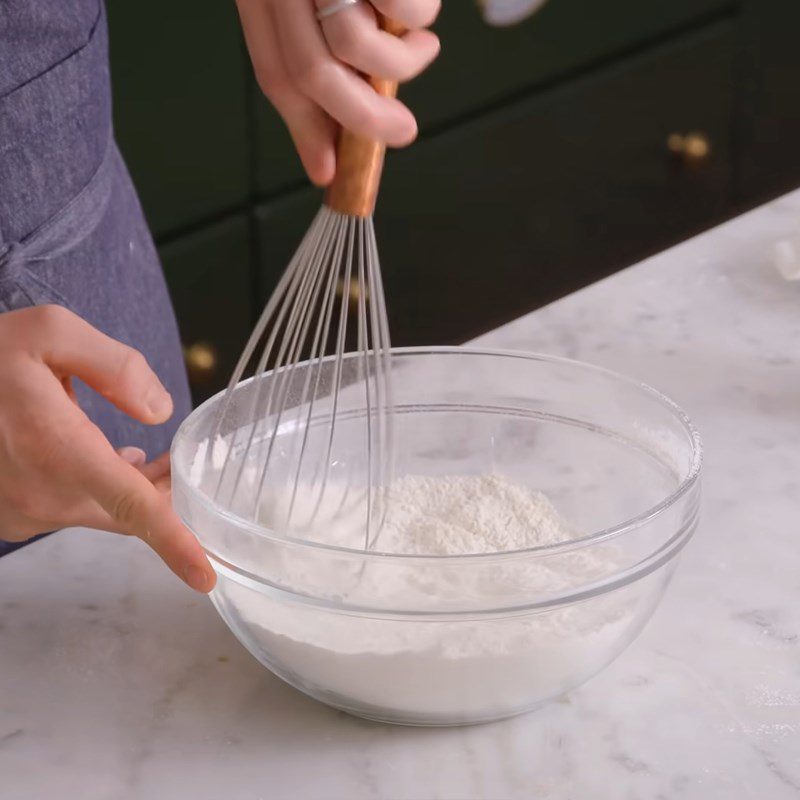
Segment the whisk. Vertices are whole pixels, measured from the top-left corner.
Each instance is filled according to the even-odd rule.
[[[236,365],[219,412],[207,458],[220,470],[213,491],[216,501],[258,522],[264,522],[265,498],[273,508],[267,519],[271,527],[287,531],[310,528],[348,507],[364,508],[364,549],[373,546],[386,512],[394,458],[389,328],[375,232],[372,219],[386,146],[341,130],[337,148],[337,171],[321,208],[271,296]],[[376,92],[389,97],[397,93],[397,82],[368,78]],[[263,341],[252,380],[246,387],[246,400],[239,399],[240,383]],[[382,17],[381,28],[398,36],[404,29]],[[347,426],[340,445],[336,437],[342,424]],[[304,512],[298,513],[299,498]]]

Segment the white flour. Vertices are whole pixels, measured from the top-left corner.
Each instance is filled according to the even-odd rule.
[[[520,614],[477,614],[437,619],[341,613],[306,604],[286,602],[227,581],[223,602],[244,617],[250,627],[251,645],[279,674],[315,695],[351,710],[402,720],[472,721],[515,713],[571,689],[608,663],[637,631],[634,589],[602,595],[580,603]],[[428,610],[442,607],[503,608],[564,589],[577,589],[614,572],[618,555],[611,546],[578,550],[548,558],[517,557],[489,562],[474,559],[450,568],[433,558],[423,566],[411,559],[382,559],[332,570],[329,562],[314,563],[305,558],[288,558],[276,567],[289,585],[320,588],[347,602],[374,608]],[[393,484],[388,516],[377,543],[380,552],[433,555],[503,552],[568,541],[576,536],[543,495],[494,475],[451,477],[406,477]],[[356,508],[353,515],[325,528],[324,542],[357,549],[364,535],[356,521],[364,511]]]
[[[455,555],[473,553],[493,553],[524,549],[534,545],[551,544],[575,538],[544,495],[491,475],[435,478],[412,476],[397,480],[391,493],[388,518],[378,540],[379,549],[387,552],[428,555]]]
[[[371,548],[375,551],[402,554],[435,555],[458,555],[474,553],[498,553],[567,541],[575,537],[544,495],[493,475],[441,477],[408,476],[394,481],[389,494],[388,513],[379,535]],[[341,495],[334,487],[326,496],[320,507],[316,493],[309,490],[299,490],[292,511],[293,524],[315,517],[330,521],[302,531],[302,538],[354,549],[363,549],[365,509],[364,502],[353,505],[348,503],[343,514],[340,507]],[[286,517],[286,498],[281,502],[267,492],[260,516],[262,524],[277,528]]]

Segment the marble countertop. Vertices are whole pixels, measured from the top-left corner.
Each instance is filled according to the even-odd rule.
[[[630,373],[668,393],[689,412],[703,434],[706,450],[703,519],[663,603],[640,638],[608,669],[568,697],[526,716],[484,726],[450,729],[407,729],[368,723],[326,708],[290,688],[261,667],[233,638],[208,601],[181,587],[145,547],[120,537],[84,531],[64,532],[0,560],[0,799],[39,800],[54,797],[87,800],[361,800],[564,799],[663,800],[797,799],[800,795],[800,282],[789,281],[774,267],[776,254],[789,269],[793,247],[800,259],[800,192],[796,192],[493,332],[480,340],[481,344],[567,355]]]

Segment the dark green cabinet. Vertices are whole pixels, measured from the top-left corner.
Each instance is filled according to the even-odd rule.
[[[796,45],[800,5],[794,0],[548,0],[537,14],[517,26],[499,30],[484,23],[475,2],[448,0],[436,25],[443,44],[441,57],[427,73],[401,90],[420,120],[421,136],[413,147],[389,154],[376,220],[394,339],[399,344],[459,342],[545,303],[800,183],[800,49]],[[199,399],[224,384],[258,312],[320,205],[321,193],[308,187],[287,132],[254,84],[233,4],[108,0],[117,135],[160,245]]]
[[[739,150],[736,162],[737,205],[749,206],[791,189],[800,184],[800,159],[797,154],[800,137],[800,46],[797,41],[800,28],[800,3],[783,0],[744,0],[739,35],[741,82],[736,128]]]
[[[150,223],[156,234],[171,232],[245,203],[250,186],[246,105],[248,101],[245,64],[234,3],[221,2],[198,3],[187,0],[139,0],[135,2],[107,0],[116,136],[138,189]]]
[[[725,0],[581,0],[549,0],[535,17],[519,25],[503,28],[493,27],[484,22],[474,2],[445,2],[435,27],[443,43],[439,58],[424,75],[401,89],[402,97],[417,115],[422,134],[486,110],[507,99],[634,48],[713,14],[727,14],[731,4]],[[258,190],[267,195],[303,178],[301,167],[280,119],[262,96],[255,99],[257,111]]]
[[[730,199],[730,119],[732,111],[733,25],[724,21],[678,43],[657,48],[623,66],[611,67],[539,96],[509,105],[500,113],[477,120],[388,158],[376,220],[394,342],[403,345],[461,341],[604,275],[721,217]],[[287,262],[320,197],[310,190],[259,209],[258,226],[265,289]],[[670,135],[703,130],[710,153],[694,161],[677,160],[666,145]]]
[[[160,247],[160,254],[178,318],[194,399],[198,401],[223,388],[232,371],[243,343],[250,331],[253,302],[249,221],[243,214],[210,226],[199,232],[176,239]]]

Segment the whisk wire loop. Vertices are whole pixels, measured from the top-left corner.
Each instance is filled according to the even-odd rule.
[[[268,525],[286,532],[306,529],[356,503],[364,505],[364,549],[373,547],[386,515],[394,449],[391,415],[392,396],[389,331],[374,229],[371,218],[354,216],[322,207],[265,308],[237,364],[217,416],[205,458],[209,469],[221,466],[212,493],[216,501],[263,524],[265,503],[271,507]],[[256,358],[255,372],[243,400],[234,396],[252,359]],[[348,444],[339,446],[339,425],[343,391],[347,391],[347,430],[341,436]],[[345,357],[352,342],[357,357],[345,375]],[[354,442],[364,442],[361,456],[352,452]],[[363,426],[363,433],[353,435],[354,418]],[[336,486],[332,485],[331,468],[337,464]],[[364,411],[353,416],[353,406]]]

